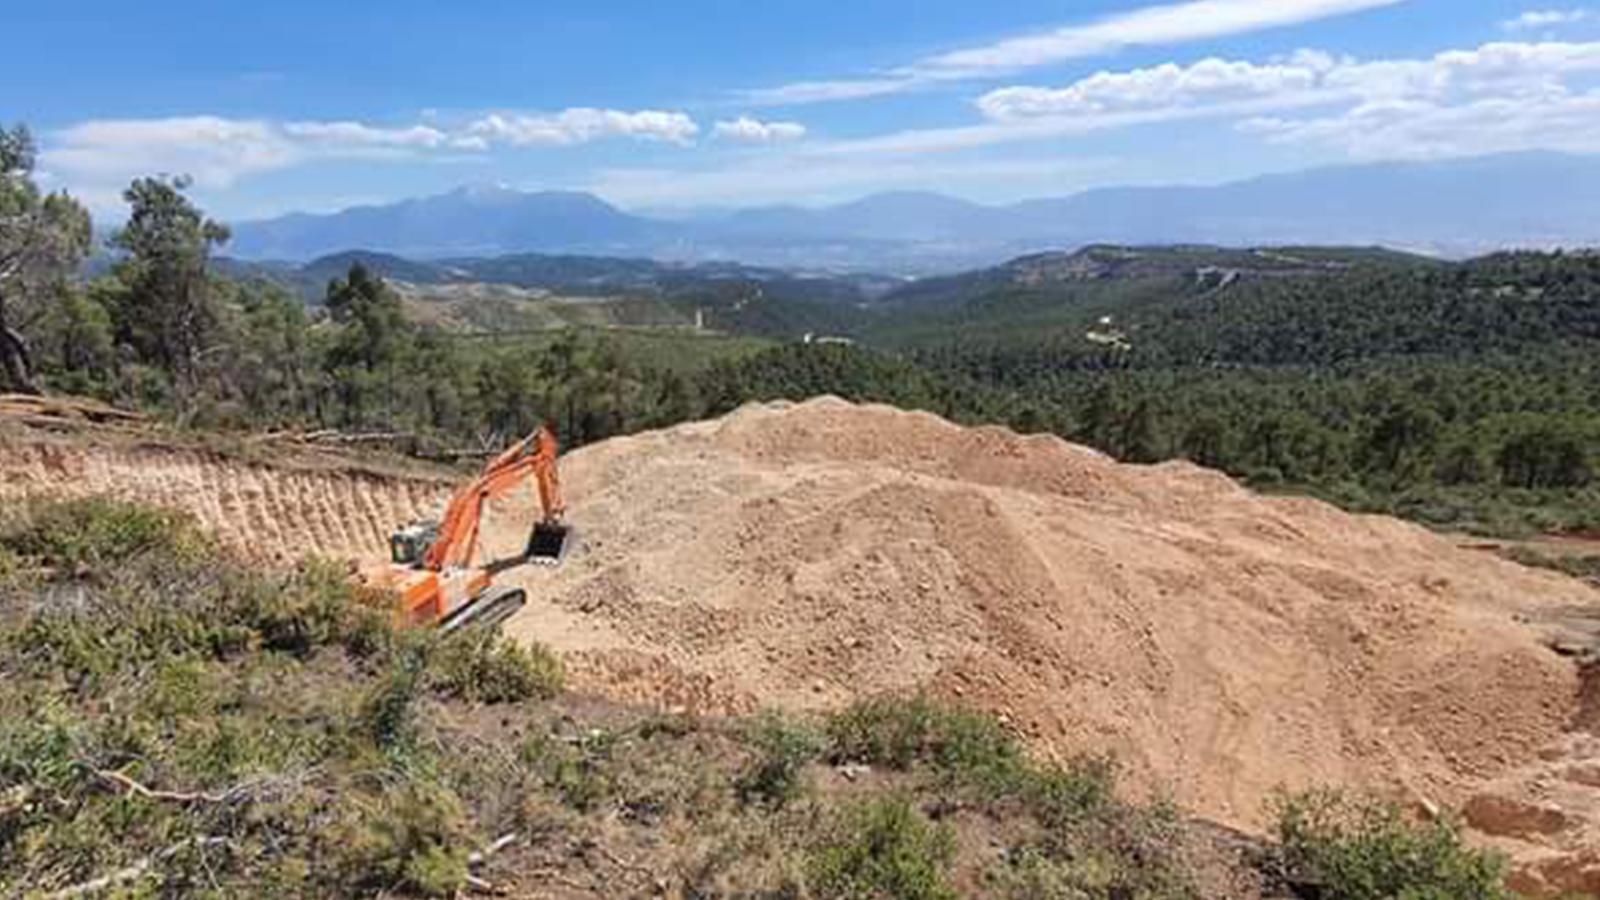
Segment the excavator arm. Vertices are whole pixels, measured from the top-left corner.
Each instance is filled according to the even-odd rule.
[[[545,425],[492,460],[477,477],[453,495],[440,522],[417,522],[400,529],[391,536],[392,563],[357,569],[352,573],[361,586],[389,592],[393,596],[396,621],[404,625],[430,625],[449,631],[471,624],[496,625],[525,604],[525,590],[518,586],[494,586],[490,568],[472,566],[479,544],[481,522],[486,504],[533,478],[541,506],[541,518],[535,524],[523,559],[554,563],[563,557],[571,531],[561,522],[565,511],[557,471],[558,442],[552,429]]]
[[[517,487],[531,476],[535,481],[543,514],[529,541],[530,556],[547,559],[560,559],[568,531],[561,523],[565,510],[561,495],[556,461],[559,449],[555,433],[547,424],[505,451],[488,464],[478,478],[453,494],[440,523],[437,536],[420,561],[424,568],[437,571],[468,566],[477,550],[484,507],[490,501]]]

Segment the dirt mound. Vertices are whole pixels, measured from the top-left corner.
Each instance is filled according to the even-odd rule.
[[[1534,622],[1550,608],[1600,602],[1600,596],[1577,582],[1457,548],[1421,528],[1387,518],[1354,516],[1313,500],[1258,497],[1221,475],[1186,464],[1132,467],[1054,438],[958,427],[933,416],[826,400],[745,408],[722,420],[605,442],[567,456],[562,470],[581,547],[563,568],[515,572],[534,600],[507,628],[569,652],[579,683],[622,697],[713,711],[760,706],[833,707],[870,692],[925,688],[998,711],[1044,753],[1115,752],[1138,783],[1225,822],[1254,825],[1274,787],[1332,783],[1393,786],[1428,802],[1463,804],[1481,782],[1511,772],[1557,742],[1577,711],[1579,687],[1575,666],[1546,649]],[[490,529],[491,552],[514,553],[531,510],[502,509],[512,526]]]
[[[0,419],[0,503],[33,496],[74,497],[104,495],[180,509],[191,513],[229,548],[253,559],[277,563],[316,554],[333,558],[366,557],[387,552],[387,537],[396,524],[438,512],[451,485],[447,474],[421,471],[393,472],[342,454],[299,449],[288,453],[252,447],[254,458],[207,447],[193,440],[149,430],[129,432],[78,425],[62,434]]]

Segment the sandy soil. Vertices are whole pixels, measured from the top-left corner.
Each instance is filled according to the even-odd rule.
[[[129,432],[79,427],[64,435],[24,427],[0,427],[0,503],[32,496],[76,497],[102,494],[188,511],[233,551],[264,562],[286,562],[312,555],[341,559],[387,554],[387,537],[397,524],[437,513],[453,481],[442,472],[427,474],[416,468],[403,476],[347,455],[303,450],[285,452],[256,447],[252,459],[150,431]]]
[[[1594,641],[1600,591],[1553,573],[1528,569],[1393,519],[1350,515],[1315,500],[1258,497],[1221,475],[1186,464],[1130,467],[1054,438],[959,427],[932,416],[825,400],[747,407],[725,418],[602,443],[563,457],[563,476],[578,546],[560,569],[515,568],[500,580],[527,586],[532,601],[506,628],[563,652],[575,687],[625,702],[714,713],[772,706],[825,710],[874,692],[926,690],[996,712],[1044,755],[1113,751],[1135,790],[1166,794],[1196,813],[1246,829],[1259,827],[1272,790],[1327,783],[1392,789],[1421,808],[1460,807],[1483,838],[1517,854],[1519,887],[1600,891],[1600,672],[1548,648]],[[393,525],[439,510],[449,478],[379,471],[353,457],[251,459],[144,438],[46,434],[0,428],[0,502],[27,495],[105,493],[189,509],[233,547],[262,558],[379,555]],[[486,559],[517,555],[537,510],[531,493],[497,504],[486,525]]]
[[[535,598],[507,629],[566,652],[578,684],[622,699],[715,712],[759,707],[828,708],[880,690],[928,690],[997,711],[1045,754],[1111,751],[1127,766],[1131,782],[1226,823],[1257,827],[1273,789],[1326,783],[1390,787],[1424,807],[1466,805],[1486,787],[1529,776],[1529,767],[1560,759],[1579,709],[1578,667],[1546,648],[1562,610],[1600,607],[1600,594],[1577,582],[1462,549],[1419,527],[1387,518],[1349,515],[1318,501],[1257,496],[1219,474],[1186,464],[1131,467],[1053,438],[958,427],[932,416],[827,400],[746,408],[722,420],[606,442],[567,456],[562,469],[580,547],[562,568],[509,572]],[[490,535],[491,552],[514,554],[533,507],[509,503]],[[1587,833],[1577,824],[1557,835],[1517,835],[1549,847]]]

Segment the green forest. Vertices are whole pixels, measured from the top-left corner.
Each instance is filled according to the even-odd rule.
[[[1600,254],[1507,252],[1457,264],[1376,251],[1117,251],[1118,266],[1097,266],[1105,250],[1036,258],[975,275],[916,283],[870,302],[826,279],[796,280],[770,296],[736,280],[672,283],[671,301],[712,306],[736,295],[738,314],[707,335],[676,329],[572,328],[517,335],[467,335],[418,321],[380,275],[354,260],[309,303],[292,287],[241,272],[221,258],[229,232],[190,201],[182,178],[144,178],[127,187],[127,222],[107,236],[111,261],[86,278],[84,262],[96,249],[88,215],[71,197],[41,191],[33,172],[33,142],[21,127],[0,131],[0,353],[6,390],[83,394],[205,429],[331,429],[411,435],[415,446],[444,447],[506,439],[551,419],[568,446],[725,412],[747,401],[832,394],[931,410],[963,422],[999,422],[1027,432],[1052,432],[1136,463],[1185,458],[1226,471],[1262,489],[1314,493],[1352,508],[1395,513],[1440,526],[1501,534],[1600,527]],[[855,343],[800,341],[820,310]]]

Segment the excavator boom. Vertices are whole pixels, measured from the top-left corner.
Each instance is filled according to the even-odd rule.
[[[394,596],[397,619],[403,624],[431,624],[448,631],[469,624],[496,624],[524,605],[525,593],[519,589],[492,585],[490,569],[473,566],[480,542],[481,521],[487,503],[532,479],[537,489],[542,514],[530,533],[523,557],[510,564],[531,560],[556,565],[564,556],[572,534],[563,521],[564,511],[556,463],[559,447],[553,430],[545,425],[493,459],[473,481],[453,493],[440,522],[418,522],[398,530],[391,536],[392,564],[358,572],[358,580],[367,587],[382,589]],[[508,563],[500,560],[492,567],[497,570]]]
[[[545,425],[491,461],[476,479],[456,492],[447,507],[436,538],[421,560],[422,566],[433,570],[470,565],[478,547],[482,514],[486,503],[518,486],[531,476],[536,484],[543,514],[529,539],[528,556],[543,559],[559,559],[564,550],[569,531],[562,523],[565,510],[561,497],[556,462],[559,449],[553,430]]]

